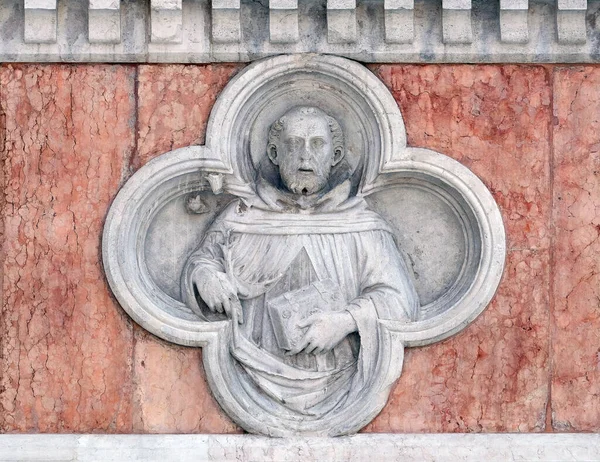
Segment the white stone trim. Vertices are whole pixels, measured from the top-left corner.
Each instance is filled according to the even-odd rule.
[[[568,44],[580,44],[585,43],[587,39],[586,28],[585,24],[586,20],[587,0],[557,0],[557,31],[559,43]]]
[[[443,12],[443,42],[446,44],[470,44],[473,40],[473,35],[471,17],[472,4],[471,0],[443,0],[442,4]]]
[[[182,39],[183,30],[182,0],[150,0],[150,25],[151,35],[150,40],[154,43],[181,43]]]
[[[528,18],[529,12],[529,0],[500,0],[500,25],[501,41],[505,43],[526,44],[529,40],[529,22]]]
[[[144,0],[93,2],[74,0],[3,0],[0,4],[0,62],[167,62],[198,63],[234,61],[246,62],[283,53],[318,53],[333,54],[365,62],[478,62],[521,62],[592,63],[600,61],[600,28],[594,25],[594,18],[600,14],[600,0],[496,0],[492,1],[448,0],[441,1],[385,0],[374,1],[349,0],[265,1],[241,2],[237,0]]]
[[[357,37],[357,25],[356,8],[357,4],[356,0],[327,0],[327,39],[329,44],[348,43],[352,43],[356,41]]]
[[[0,462],[19,461],[25,462],[62,461],[147,461],[174,462],[273,461],[302,462],[313,460],[336,462],[391,461],[415,462],[428,461],[468,462],[545,461],[588,461],[600,459],[600,435],[563,433],[506,434],[363,434],[350,437],[330,438],[270,438],[245,435],[90,435],[22,434],[0,435]]]
[[[269,0],[269,35],[271,43],[296,43],[299,39],[299,35],[298,0]]]
[[[121,23],[120,0],[89,0],[88,13],[88,38],[91,43],[119,43],[121,40]]]
[[[56,42],[57,34],[57,0],[24,0],[24,34],[23,39],[25,43],[52,43]]]
[[[212,21],[211,37],[213,42],[217,44],[223,44],[236,43],[240,42],[242,33],[241,18],[241,4],[240,0],[212,0],[212,7],[211,11]]]
[[[414,38],[414,0],[384,0],[384,18],[385,42],[391,44],[409,44],[413,42]]]

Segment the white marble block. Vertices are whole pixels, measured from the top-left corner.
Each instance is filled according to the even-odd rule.
[[[298,0],[269,0],[269,38],[272,43],[296,43],[299,39],[298,10]]]
[[[327,0],[327,21],[328,43],[352,43],[356,41],[357,37],[356,2],[356,0]]]
[[[151,0],[151,42],[156,43],[181,43],[182,39],[183,22],[182,7],[182,0]]]
[[[443,10],[442,24],[443,30],[443,42],[446,44],[467,44],[471,43],[473,39],[473,35],[471,17],[471,0],[443,0],[442,4]]]
[[[104,266],[111,288],[124,309],[145,329],[166,340],[188,346],[203,347],[203,360],[211,390],[225,412],[246,431],[271,436],[335,436],[353,434],[378,415],[402,369],[405,349],[439,341],[461,330],[485,308],[495,292],[503,272],[506,245],[502,217],[491,193],[471,171],[445,154],[407,145],[403,119],[393,95],[370,70],[356,62],[331,55],[282,55],[255,62],[236,75],[219,96],[208,122],[205,145],[184,147],[159,156],[138,170],[125,184],[111,206],[102,239]]]
[[[600,0],[480,0],[472,7],[470,0],[370,0],[359,3],[355,0],[274,0],[247,1],[242,5],[239,0],[60,0],[1,0],[0,5],[0,62],[139,62],[172,63],[247,62],[290,52],[332,54],[367,63],[582,63],[597,64],[600,53],[597,23],[593,19],[600,6]]]
[[[121,40],[121,23],[120,0],[89,0],[88,13],[88,38],[91,43],[119,43]]]
[[[240,42],[242,37],[241,30],[241,5],[240,0],[212,0],[212,40],[216,43],[235,43]]]
[[[393,43],[408,44],[413,42],[414,38],[414,0],[384,0],[384,16],[385,38],[386,43]]]
[[[500,25],[501,41],[505,43],[527,43],[529,40],[529,27],[528,23],[529,7],[529,0],[500,0],[500,18],[499,16]]]
[[[560,44],[581,44],[587,42],[586,22],[587,0],[557,0],[557,17],[556,19],[558,40]]]
[[[57,0],[25,0],[24,7],[24,43],[55,43],[57,38]]]

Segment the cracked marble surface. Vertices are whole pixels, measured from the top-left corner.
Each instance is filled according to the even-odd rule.
[[[141,331],[116,304],[106,287],[99,258],[100,237],[106,210],[124,179],[148,160],[169,149],[203,142],[207,116],[217,94],[241,65],[180,66],[36,65],[0,66],[0,154],[4,180],[1,269],[3,283],[0,319],[0,432],[73,432],[208,433],[240,431],[224,415],[208,392],[199,351],[169,345]],[[600,427],[600,288],[600,137],[600,71],[599,67],[427,65],[384,65],[371,67],[391,89],[404,115],[410,145],[444,151],[465,164],[484,180],[502,209],[509,249],[504,279],[490,308],[463,333],[440,344],[408,351],[404,373],[381,414],[364,430],[370,432],[478,432],[598,431]]]
[[[574,67],[557,69],[554,78],[554,213],[555,235],[553,285],[553,327],[551,336],[553,377],[552,382],[552,421],[554,429],[562,431],[600,431],[600,425],[600,90],[600,67]]]
[[[202,351],[162,342],[135,325],[134,365],[135,381],[135,400],[134,431],[144,433],[229,433],[241,431],[222,411],[210,393],[202,364]],[[138,69],[138,115],[137,128],[138,150],[133,154],[132,166],[137,169],[156,156],[173,149],[195,144],[203,144],[208,116],[216,98],[227,82],[242,65],[192,66],[179,65],[161,66],[142,65]]]
[[[440,432],[539,431],[544,429],[550,374],[548,359],[549,243],[550,183],[549,160],[550,156],[551,88],[546,69],[535,66],[413,66],[383,65],[372,68],[390,88],[401,108],[406,124],[409,145],[421,146],[447,153],[473,170],[490,189],[500,207],[507,232],[508,256],[503,280],[491,305],[470,327],[458,335],[439,344],[407,351],[403,374],[383,411],[365,430],[381,432]]]
[[[205,65],[201,66],[179,65],[160,66],[154,65],[143,65],[138,67],[138,121],[137,125],[138,141],[138,148],[134,156],[133,164],[135,168],[139,168],[149,160],[163,153],[180,147],[203,144],[208,116],[217,96],[232,76],[245,65],[233,64],[231,65]]]
[[[2,111],[5,115],[4,174],[3,299],[0,329],[0,432],[131,432],[131,390],[132,323],[120,310],[108,291],[100,263],[100,237],[107,208],[123,179],[134,144],[131,127],[135,114],[133,68],[114,66],[30,66],[3,66],[0,71]]]

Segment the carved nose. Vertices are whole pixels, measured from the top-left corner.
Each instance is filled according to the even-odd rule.
[[[311,154],[307,148],[304,148],[301,153],[300,156],[300,160],[303,161],[308,161],[310,160],[312,156]]]

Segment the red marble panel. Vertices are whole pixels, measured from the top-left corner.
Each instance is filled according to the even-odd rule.
[[[3,216],[5,204],[5,195],[3,192],[6,187],[6,180],[3,167],[5,160],[6,149],[5,148],[5,135],[6,119],[4,111],[4,105],[1,103],[3,90],[1,76],[0,78],[0,192],[0,281],[0,285],[4,278],[4,250],[3,243],[5,239],[4,224]],[[4,387],[3,382],[3,377],[5,368],[2,364],[2,352],[0,355],[0,429],[4,428],[4,417],[2,401],[2,395]],[[4,320],[4,301],[4,297],[2,289],[0,287],[0,352],[2,351],[2,346],[1,339],[3,335],[2,329],[5,325]]]
[[[134,428],[136,432],[180,433],[185,432],[226,433],[239,431],[220,408],[210,393],[203,369],[200,349],[193,349],[167,344],[152,336],[143,334],[136,326],[137,338],[134,354],[134,367],[136,379]],[[208,117],[218,94],[241,65],[215,65],[197,66],[177,65],[155,66],[145,65],[139,67],[138,104],[138,149],[133,162],[134,168],[163,153],[176,148],[203,143]]]
[[[133,125],[135,119],[134,68],[127,66],[20,65],[0,67],[1,105],[6,121],[3,171],[6,181],[4,193],[3,292],[0,343],[0,410],[3,432],[130,432],[132,428],[132,336],[131,323],[110,295],[101,267],[101,232],[107,209],[125,175],[134,144]]]
[[[134,168],[138,168],[157,155],[180,147],[203,144],[208,118],[216,98],[230,78],[244,66],[220,64],[218,65],[144,65],[139,67],[138,84],[138,147],[133,164]]]
[[[230,433],[240,431],[221,410],[212,396],[205,378],[200,349],[179,347],[160,340],[136,328],[135,366],[136,376],[134,431],[148,433]]]
[[[554,301],[552,340],[552,428],[561,431],[600,431],[600,67],[572,67],[555,70],[554,79],[554,222],[556,231],[552,297]]]
[[[550,377],[548,355],[550,232],[550,159],[551,89],[547,70],[541,66],[403,65],[384,65],[372,67],[390,89],[401,108],[407,130],[409,145],[430,148],[457,159],[477,174],[492,192],[501,209],[507,233],[508,251],[505,274],[495,299],[483,314],[460,334],[439,344],[408,351],[403,374],[383,411],[365,431],[383,432],[540,431],[544,429]]]
[[[239,66],[139,66],[137,120],[135,112],[134,68],[127,66],[45,66],[1,67],[0,125],[5,113],[6,131],[3,172],[6,183],[0,275],[4,272],[0,317],[0,431],[239,432],[220,410],[208,390],[201,362],[201,351],[166,344],[137,328],[132,351],[131,322],[110,296],[101,272],[99,246],[103,220],[109,203],[125,176],[154,156],[174,148],[203,142],[207,117],[218,93]],[[461,334],[438,345],[408,351],[404,373],[386,408],[366,431],[535,431],[543,429],[549,391],[548,330],[550,297],[550,132],[552,120],[548,69],[536,66],[392,66],[373,67],[393,92],[402,109],[411,145],[432,148],[458,159],[478,174],[492,191],[503,212],[509,243],[507,267],[500,290],[490,308]],[[554,281],[555,313],[553,408],[556,429],[598,430],[598,270],[598,214],[597,137],[597,69],[560,70],[555,83],[565,96],[556,96],[556,157],[555,200],[557,207],[556,275]],[[138,150],[131,160],[136,132]],[[580,89],[570,82],[581,77]]]

